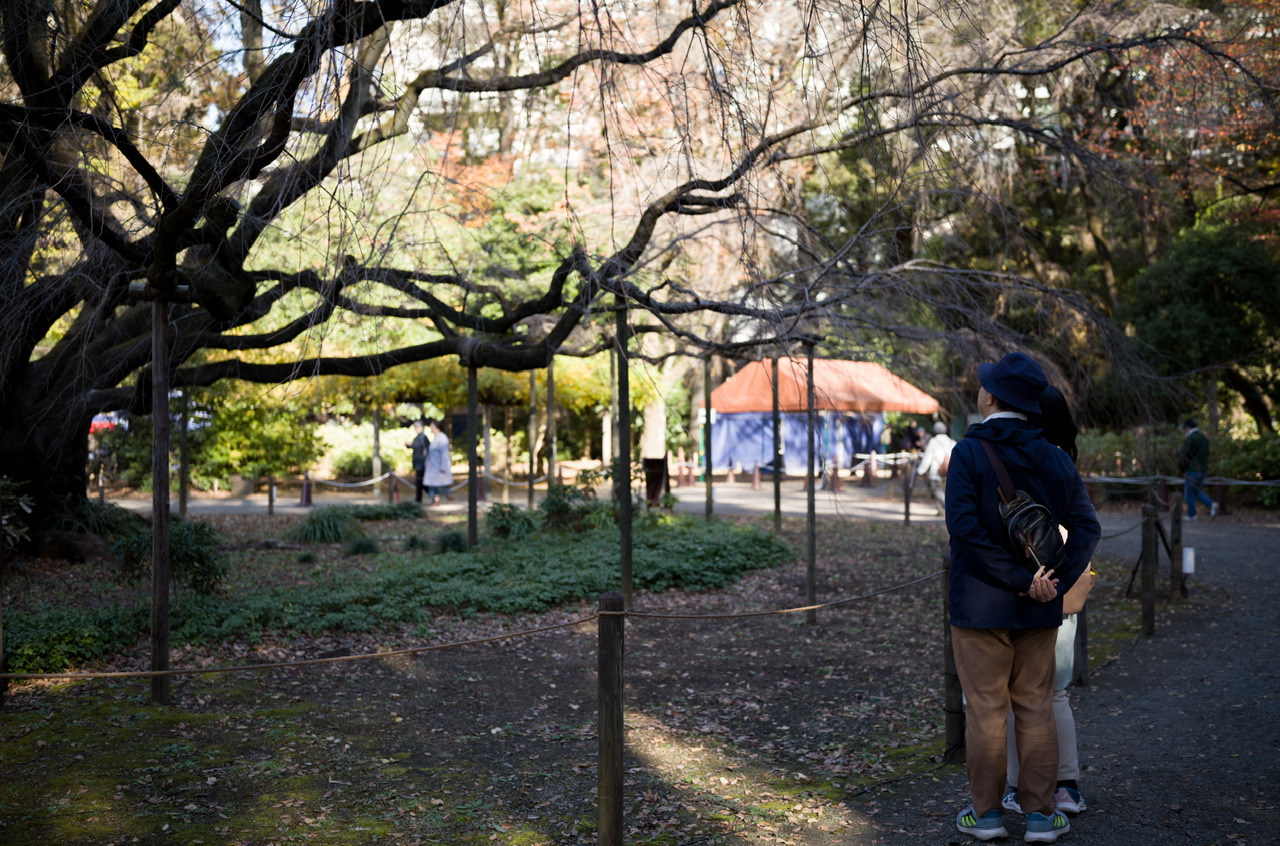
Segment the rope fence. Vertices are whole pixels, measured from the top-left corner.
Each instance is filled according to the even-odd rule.
[[[485,478],[503,485],[511,487],[527,487],[531,484],[535,485],[546,481],[550,478],[547,474],[530,481],[517,481],[504,478],[492,473],[484,473]]]
[[[1160,482],[1184,483],[1185,479],[1180,476],[1157,475],[1137,477],[1123,477],[1096,475],[1083,476],[1085,482],[1099,482],[1150,485]],[[1280,480],[1243,480],[1217,476],[1205,478],[1204,484],[1243,486],[1256,486],[1275,487],[1280,486]]]
[[[11,680],[64,680],[144,678],[259,671],[277,669],[291,669],[301,667],[395,657],[476,645],[516,638],[544,632],[586,624],[599,618],[597,613],[582,618],[556,624],[483,638],[369,653],[292,661],[202,668],[178,668],[165,670],[71,673],[0,673],[0,679]]]
[[[374,478],[364,481],[348,483],[321,479],[311,479],[313,483],[326,485],[339,488],[355,488],[374,485],[388,478],[399,478],[393,473],[388,472]]]

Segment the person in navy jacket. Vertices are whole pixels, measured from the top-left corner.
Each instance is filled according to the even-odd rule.
[[[984,840],[1007,836],[1001,804],[1005,776],[1007,715],[1013,709],[1020,767],[1019,800],[1026,815],[1027,842],[1053,842],[1071,828],[1065,816],[1055,809],[1053,799],[1057,773],[1057,741],[1051,704],[1056,636],[1062,617],[1062,597],[1087,567],[1101,534],[1096,514],[1073,463],[1067,454],[1048,442],[1026,416],[1040,413],[1039,398],[1047,383],[1041,367],[1025,353],[1011,353],[996,363],[980,364],[978,406],[983,421],[972,426],[952,451],[945,497],[946,522],[950,536],[949,602],[953,651],[966,702],[966,753],[972,805],[956,817],[959,830]],[[978,439],[989,442],[1004,463],[1015,487],[1046,507],[1068,534],[1057,570],[1034,573],[1026,568],[1010,543],[999,510],[999,484],[995,470]]]

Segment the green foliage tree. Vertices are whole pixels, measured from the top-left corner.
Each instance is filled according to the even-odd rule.
[[[197,424],[188,433],[187,444],[191,478],[196,487],[209,488],[216,481],[225,485],[232,475],[256,480],[269,475],[281,476],[303,472],[323,454],[324,444],[309,413],[308,404],[297,398],[284,397],[249,386],[223,386],[198,393],[191,403],[190,416]],[[118,475],[127,483],[146,488],[150,485],[151,423],[149,417],[136,417],[127,428],[117,428],[102,435],[102,445],[111,455]],[[175,397],[170,404],[175,427],[180,421],[180,401]],[[176,436],[173,443],[176,457],[178,440]]]
[[[1122,316],[1132,324],[1139,338],[1158,354],[1154,365],[1167,374],[1199,373],[1214,380],[1219,376],[1242,397],[1244,408],[1254,418],[1260,433],[1274,430],[1269,403],[1280,402],[1280,383],[1275,375],[1280,364],[1280,349],[1274,340],[1280,336],[1280,299],[1275,296],[1280,261],[1258,228],[1226,224],[1205,223],[1182,232],[1164,255],[1133,279],[1126,289]]]

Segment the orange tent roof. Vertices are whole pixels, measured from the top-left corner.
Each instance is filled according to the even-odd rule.
[[[876,363],[816,359],[814,363],[815,407],[819,410],[863,412],[898,412],[924,414],[936,413],[940,404],[935,399]],[[712,408],[719,413],[758,412],[772,411],[772,363],[755,361],[749,363],[711,393]],[[807,408],[807,361],[803,359],[780,358],[778,362],[779,376],[779,405],[782,412],[804,412]]]

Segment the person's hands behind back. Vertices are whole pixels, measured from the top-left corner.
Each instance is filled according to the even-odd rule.
[[[1033,581],[1027,595],[1037,601],[1044,603],[1052,601],[1058,594],[1057,587],[1059,580],[1052,578],[1054,570],[1046,570],[1041,566],[1033,576]]]

